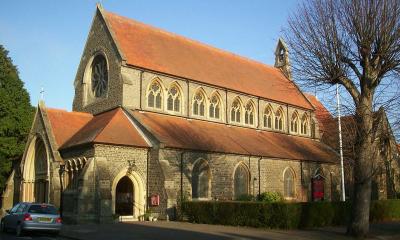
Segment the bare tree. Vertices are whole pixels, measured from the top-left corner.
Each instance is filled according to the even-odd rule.
[[[377,91],[385,82],[389,83],[393,75],[400,71],[400,0],[310,0],[300,5],[298,9],[288,20],[288,27],[285,31],[285,36],[291,51],[293,69],[293,73],[296,80],[310,81],[315,85],[332,85],[337,83],[344,86],[354,103],[355,110],[356,134],[354,168],[354,194],[351,221],[348,227],[348,234],[358,237],[365,237],[369,230],[369,211],[371,195],[371,180],[374,174],[374,155],[376,155],[379,137],[374,126],[374,103],[377,96]]]

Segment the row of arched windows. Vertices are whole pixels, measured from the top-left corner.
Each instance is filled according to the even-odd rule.
[[[207,117],[219,120],[223,117],[223,110],[221,98],[218,92],[214,92],[209,99],[204,90],[200,88],[194,93],[192,101],[192,115],[199,117]],[[230,122],[237,124],[242,124],[251,126],[255,126],[257,121],[256,118],[255,104],[250,100],[244,105],[240,97],[236,97],[233,101],[229,111],[229,115]],[[279,107],[275,112],[270,104],[264,109],[263,114],[262,123],[264,128],[272,129],[280,131],[285,131],[285,120],[283,108]],[[147,107],[160,110],[164,109],[164,105],[163,101],[164,95],[163,88],[159,80],[154,80],[149,86],[147,92]],[[181,89],[177,82],[175,82],[170,85],[165,95],[166,99],[166,106],[167,111],[180,113],[182,110],[182,96]],[[290,131],[293,133],[299,133],[307,136],[309,127],[308,118],[306,113],[300,118],[296,110],[292,115],[290,123]]]
[[[209,166],[207,162],[203,160],[199,160],[193,167],[192,176],[192,199],[211,199],[211,172]],[[250,173],[247,167],[241,162],[235,169],[233,177],[233,188],[234,198],[237,199],[241,196],[249,194],[250,186]],[[283,183],[284,187],[283,192],[285,198],[295,198],[295,178],[294,171],[290,168],[286,168],[283,173]]]

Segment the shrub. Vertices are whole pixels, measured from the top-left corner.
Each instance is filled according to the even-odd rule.
[[[279,202],[283,201],[283,196],[278,192],[265,192],[259,195],[258,195],[257,199],[258,201],[270,203],[275,202]]]
[[[375,222],[379,221],[394,220],[399,220],[400,218],[400,200],[396,199],[392,199],[394,200],[383,200],[373,201],[371,204],[370,217],[370,221]]]
[[[211,201],[207,202],[183,202],[183,211],[189,216],[189,221],[199,223],[228,225],[286,229],[307,228],[342,225],[346,225],[350,218],[351,204],[348,202],[318,202],[298,203],[276,202],[271,203],[265,202],[224,201]],[[400,220],[400,200],[386,200],[384,201],[373,201],[371,204],[371,210],[370,217],[371,221],[396,220]]]
[[[253,195],[247,194],[243,194],[239,196],[236,198],[236,201],[254,201],[255,199]]]

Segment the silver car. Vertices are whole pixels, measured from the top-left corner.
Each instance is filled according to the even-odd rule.
[[[7,214],[1,219],[0,227],[1,231],[5,232],[10,229],[16,230],[16,236],[22,236],[24,232],[29,231],[48,231],[57,234],[60,232],[62,224],[61,218],[56,207],[50,204],[30,203],[23,202],[15,205],[11,210],[6,210]]]

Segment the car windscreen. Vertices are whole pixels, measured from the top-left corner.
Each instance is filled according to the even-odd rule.
[[[31,205],[28,211],[30,213],[47,214],[58,214],[58,213],[57,209],[53,206],[49,205]]]

